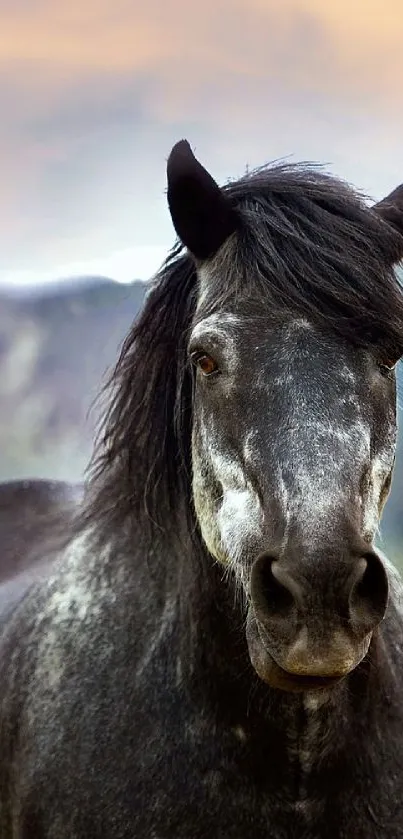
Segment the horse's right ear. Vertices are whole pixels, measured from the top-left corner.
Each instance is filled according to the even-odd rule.
[[[230,235],[237,229],[238,221],[236,214],[221,189],[204,167],[198,162],[186,140],[181,140],[173,148],[168,159],[167,168],[168,189],[167,194],[170,212],[175,230],[181,241],[197,259],[205,260],[213,256]]]
[[[374,205],[373,210],[379,215],[392,227],[401,235],[401,245],[400,252],[397,256],[397,261],[403,260],[403,184],[401,184],[386,197],[376,204]]]

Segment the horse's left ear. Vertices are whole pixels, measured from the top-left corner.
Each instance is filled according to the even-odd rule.
[[[389,224],[401,235],[401,245],[400,254],[396,257],[399,262],[403,257],[403,183],[394,190],[385,198],[378,203],[374,205],[373,209]]]
[[[219,186],[194,156],[189,144],[186,140],[181,140],[173,148],[168,159],[167,168],[168,189],[167,194],[169,207],[174,227],[181,241],[197,259],[204,260],[212,257],[231,234],[237,229],[238,221],[236,214]]]

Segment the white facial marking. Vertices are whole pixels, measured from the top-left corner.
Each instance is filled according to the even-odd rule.
[[[244,489],[224,489],[223,496],[223,501],[218,513],[217,519],[223,547],[226,554],[235,563],[241,560],[244,547],[250,533],[258,533],[261,525],[261,509],[259,499],[251,486]]]
[[[369,538],[374,539],[378,531],[381,511],[380,507],[383,488],[391,469],[390,456],[389,451],[384,454],[379,455],[374,458],[371,465],[368,490],[364,503],[363,514],[363,531]]]
[[[204,318],[196,324],[192,331],[192,337],[197,338],[199,334],[205,334],[210,331],[216,335],[222,335],[223,338],[227,338],[228,334],[228,329],[225,327],[238,327],[242,325],[243,319],[240,317],[231,313],[221,312],[223,313],[213,313]]]
[[[308,535],[312,535],[312,527],[320,527],[324,525],[340,500],[344,479],[343,473],[345,453],[349,451],[356,457],[358,452],[364,463],[369,456],[370,438],[368,429],[364,423],[359,421],[347,431],[334,429],[332,425],[321,420],[309,422],[304,428],[310,432],[310,449],[308,458],[299,442],[301,416],[305,416],[303,412],[299,415],[293,410],[289,421],[288,434],[292,443],[294,432],[296,436],[295,450],[299,452],[292,464],[293,484],[292,493],[282,478],[276,480],[276,487],[279,493],[279,499],[286,514],[287,523],[298,520]],[[295,415],[295,432],[292,425]]]
[[[236,564],[241,559],[245,544],[250,533],[258,533],[261,527],[262,515],[260,501],[256,492],[249,483],[239,463],[222,453],[215,447],[208,444],[208,433],[203,448],[203,458],[208,458],[208,466],[221,488],[221,495],[215,504],[211,499],[211,495],[201,476],[206,465],[203,461],[198,467],[198,454],[193,455],[193,490],[195,506],[201,528],[203,538],[209,550],[216,559],[227,564]]]

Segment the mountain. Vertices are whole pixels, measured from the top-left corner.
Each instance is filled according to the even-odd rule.
[[[88,277],[50,287],[0,294],[0,479],[33,476],[77,480],[81,477],[91,454],[97,411],[93,404],[104,380],[106,370],[114,364],[121,344],[144,301],[146,284],[138,281],[128,285],[120,285],[106,278]],[[400,431],[398,453],[392,494],[386,508],[382,526],[383,546],[396,558],[403,560],[403,520],[401,500],[403,496],[403,435]],[[400,393],[403,394],[403,371],[399,370]]]
[[[146,285],[140,282],[123,286],[102,278],[85,278],[84,282],[65,283],[55,287],[44,287],[37,292],[0,293],[0,479],[31,475],[60,478],[77,479],[82,473],[91,452],[96,412],[89,412],[104,380],[105,371],[115,363],[119,347],[143,302]]]

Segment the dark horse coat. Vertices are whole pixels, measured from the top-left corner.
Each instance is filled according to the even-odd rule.
[[[33,483],[8,485],[0,489],[0,607],[3,611],[0,651],[0,839],[309,839],[403,838],[403,588],[397,573],[373,547],[380,514],[389,490],[395,450],[396,419],[394,367],[403,351],[403,300],[393,269],[403,254],[403,190],[370,208],[347,186],[311,168],[280,166],[263,168],[220,190],[183,141],[174,148],[168,164],[168,199],[175,228],[187,251],[176,248],[153,283],[144,310],[125,343],[111,382],[114,391],[83,502],[79,488]]]

